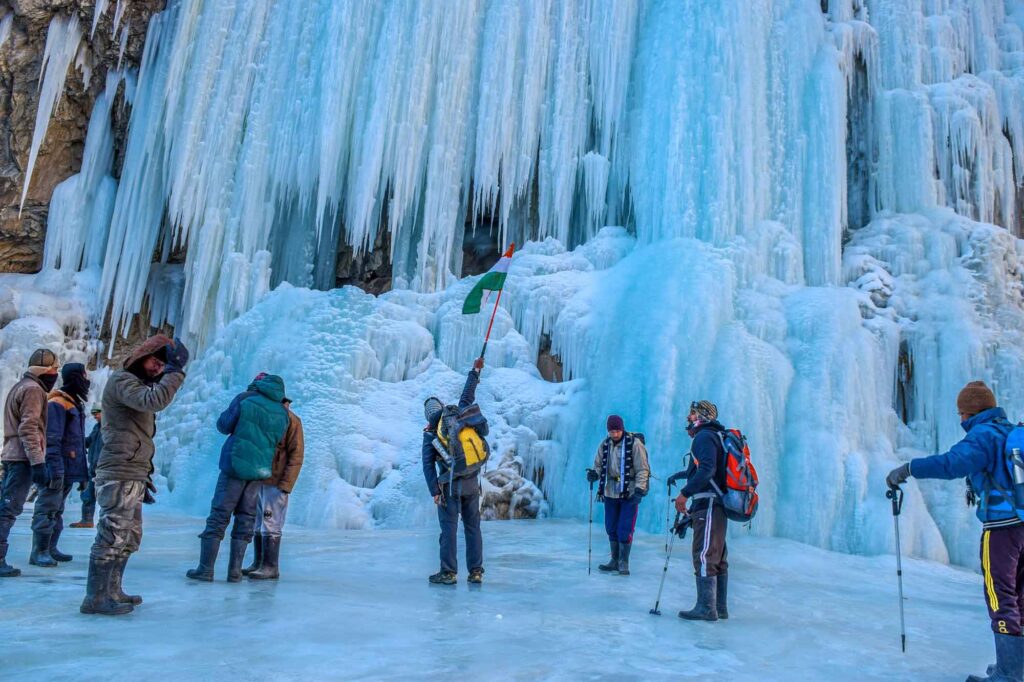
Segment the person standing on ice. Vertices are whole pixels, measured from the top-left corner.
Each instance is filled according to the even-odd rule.
[[[131,612],[143,599],[138,596],[125,594],[121,588],[123,574],[128,560],[139,548],[142,536],[142,504],[156,502],[152,494],[156,489],[152,482],[156,413],[169,406],[185,379],[184,369],[190,354],[181,340],[172,340],[163,335],[156,335],[144,341],[124,362],[123,368],[110,375],[102,396],[103,424],[103,447],[96,467],[95,486],[100,513],[95,540],[91,549],[86,594],[79,611],[84,614],[120,615]]]
[[[32,483],[44,487],[48,486],[50,481],[45,462],[46,455],[47,395],[54,386],[58,376],[58,360],[56,354],[47,349],[37,349],[31,355],[26,372],[20,381],[14,385],[6,397],[3,416],[4,440],[0,458],[3,462],[5,473],[0,491],[0,577],[18,577],[21,571],[7,564],[8,540],[10,531],[24,507]]]
[[[87,450],[88,479],[87,484],[81,494],[81,520],[69,525],[73,528],[93,528],[96,503],[94,479],[98,460],[103,445],[101,423],[102,425],[102,409],[98,406],[93,406],[91,414],[95,421],[92,430],[85,440],[85,446]]]
[[[692,556],[696,579],[697,602],[692,610],[678,612],[679,617],[688,620],[715,621],[728,618],[727,602],[728,569],[726,540],[727,516],[715,490],[726,490],[725,452],[720,435],[725,429],[718,421],[718,408],[710,401],[700,400],[691,403],[686,430],[692,441],[689,466],[682,475],[674,478],[686,478],[687,482],[674,502],[679,514],[688,514],[693,527]]]
[[[1013,500],[1014,482],[1005,463],[1007,439],[1014,427],[1007,419],[1005,411],[997,406],[995,395],[983,381],[972,381],[961,390],[957,399],[957,412],[966,436],[946,453],[915,459],[892,470],[885,479],[890,488],[897,488],[911,477],[950,480],[967,477],[969,498],[978,497],[977,517],[982,522],[981,551],[985,602],[989,612],[995,642],[996,664],[990,667],[987,677],[970,676],[967,682],[1021,682],[1024,678],[1024,569],[1024,525],[1017,513]]]
[[[282,402],[287,411],[289,423],[284,436],[277,445],[271,467],[271,477],[261,482],[256,511],[256,526],[254,538],[254,557],[252,565],[242,569],[241,573],[254,580],[279,579],[279,558],[281,538],[291,492],[295,484],[304,460],[304,439],[301,419],[290,408],[292,400],[285,398]]]
[[[610,562],[598,566],[600,571],[629,575],[629,559],[640,500],[648,493],[650,470],[647,453],[642,437],[637,434],[626,432],[623,419],[618,414],[607,417],[606,426],[608,435],[598,447],[593,469],[587,470],[587,478],[590,483],[599,482],[597,498],[605,504],[605,527],[610,541],[611,557]]]
[[[479,466],[468,469],[461,475],[456,473],[452,451],[455,435],[448,416],[455,417],[475,403],[475,393],[484,363],[482,356],[475,360],[469,374],[457,407],[447,406],[437,397],[429,397],[424,404],[424,415],[427,421],[423,434],[421,454],[423,470],[427,486],[437,508],[440,527],[440,571],[429,577],[429,583],[453,585],[457,582],[457,523],[461,515],[466,542],[466,559],[469,570],[468,582],[481,585],[484,572],[480,509],[480,484],[478,478]],[[486,421],[477,429],[480,436],[487,436]]]
[[[283,405],[286,399],[284,381],[278,376],[260,372],[245,391],[237,395],[217,420],[217,429],[228,437],[222,447],[219,463],[220,471],[205,528],[199,536],[201,540],[199,566],[186,572],[187,578],[212,582],[220,543],[233,516],[227,582],[241,581],[244,555],[254,533],[257,508],[263,480],[271,478],[275,455],[290,426],[290,411]]]
[[[88,478],[88,468],[84,434],[85,426],[84,406],[88,396],[90,385],[85,366],[80,363],[68,363],[61,369],[62,389],[51,392],[47,408],[46,449],[46,463],[51,483],[41,490],[35,502],[32,524],[33,542],[30,564],[45,567],[54,567],[59,562],[71,562],[72,556],[59,551],[57,546],[63,527],[63,514],[67,496],[76,484],[85,482]]]

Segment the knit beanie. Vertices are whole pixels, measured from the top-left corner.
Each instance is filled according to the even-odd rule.
[[[606,424],[607,431],[624,431],[624,420],[618,415],[610,415],[607,419],[607,426]]]
[[[989,409],[995,408],[997,404],[995,396],[991,389],[982,381],[971,381],[960,392],[957,399],[957,408],[959,413],[968,416],[973,416]]]
[[[424,403],[424,416],[428,423],[432,426],[436,425],[441,416],[444,405],[437,397],[429,397]]]
[[[716,405],[706,400],[702,400],[691,403],[691,411],[695,412],[703,421],[713,421],[717,419],[718,413]]]

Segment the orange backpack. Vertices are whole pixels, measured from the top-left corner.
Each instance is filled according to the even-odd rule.
[[[758,485],[758,475],[751,461],[751,455],[745,436],[737,429],[729,429],[718,433],[724,452],[724,459],[726,471],[726,489],[721,491],[713,480],[712,484],[724,507],[727,518],[733,521],[748,522],[752,520],[758,509],[759,499],[756,489]]]

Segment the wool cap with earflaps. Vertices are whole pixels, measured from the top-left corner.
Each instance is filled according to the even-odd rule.
[[[610,415],[607,419],[606,427],[608,431],[624,431],[624,422],[621,416],[617,415]]]
[[[963,415],[972,416],[989,409],[995,408],[997,404],[993,391],[982,381],[971,381],[960,392],[957,399],[957,411]]]
[[[36,376],[40,376],[44,374],[48,374],[58,369],[59,363],[57,355],[48,349],[42,348],[35,350],[30,357],[28,365],[28,371]]]
[[[691,411],[696,413],[702,420],[709,421],[717,420],[718,412],[716,405],[707,400],[693,401],[690,407]]]

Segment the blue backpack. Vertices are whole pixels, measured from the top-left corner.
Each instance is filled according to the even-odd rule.
[[[1001,467],[997,467],[994,475],[985,474],[986,483],[981,500],[982,509],[999,516],[1012,518],[1014,514],[1024,522],[1024,424],[1020,423],[1010,429],[1003,450],[1004,455]]]

